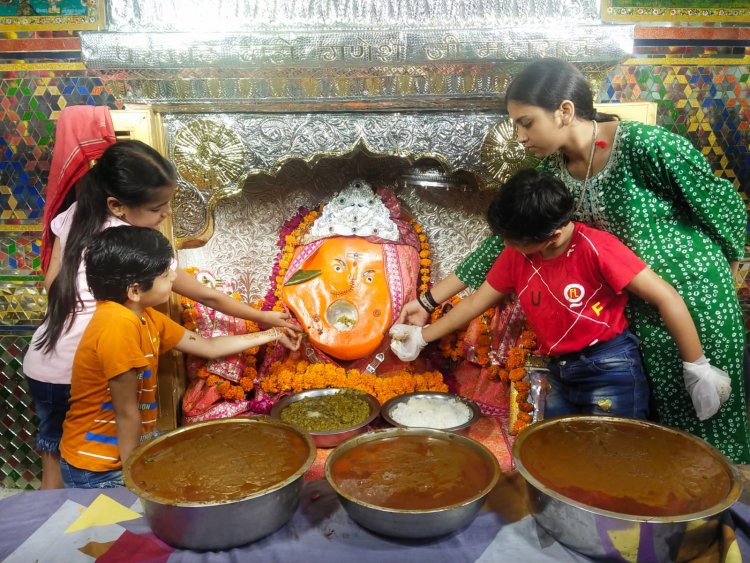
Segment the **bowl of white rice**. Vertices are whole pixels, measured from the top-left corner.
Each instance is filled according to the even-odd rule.
[[[461,432],[466,433],[475,422],[480,419],[481,413],[479,407],[470,399],[444,392],[415,392],[395,397],[387,401],[381,408],[381,417],[392,426],[406,428],[429,428],[454,432]]]

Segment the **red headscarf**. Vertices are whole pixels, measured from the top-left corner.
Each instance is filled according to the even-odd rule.
[[[53,235],[49,228],[51,222],[57,214],[68,192],[85,173],[90,169],[92,161],[98,159],[107,147],[116,142],[115,132],[109,108],[105,106],[78,105],[65,107],[61,112],[57,121],[56,136],[46,194],[46,204],[43,217],[44,228],[41,252],[41,261],[42,269],[46,273],[51,258]]]

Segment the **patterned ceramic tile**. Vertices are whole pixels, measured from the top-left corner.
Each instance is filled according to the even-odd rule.
[[[38,488],[41,480],[41,460],[33,449],[36,429],[38,422],[33,412],[33,408],[26,382],[21,369],[22,359],[28,344],[28,337],[12,335],[0,335],[0,402],[2,406],[0,420],[0,481],[0,487],[13,488]]]
[[[653,101],[658,103],[657,123],[676,133],[686,136],[703,152],[717,174],[730,180],[746,193],[750,192],[750,127],[750,87],[749,83],[750,65],[694,66],[658,65],[620,65],[608,76],[601,92],[602,101]]]
[[[55,122],[61,109],[68,105],[108,105],[113,108],[119,107],[112,95],[104,87],[100,79],[85,74],[56,76],[54,72],[37,71],[24,73],[12,72],[0,73],[0,130],[6,132],[0,140],[0,197],[2,220],[16,224],[40,224],[44,202],[43,196],[51,159],[51,150],[54,139]]]
[[[10,231],[8,232],[0,231],[0,275],[26,275],[41,274],[40,261],[41,232],[37,231],[25,232]],[[2,187],[0,187],[0,193],[2,193]]]
[[[0,329],[5,330],[13,327],[15,331],[24,329],[28,331],[32,330],[41,323],[46,306],[46,297],[43,290],[42,281],[21,279],[9,281],[0,279]]]

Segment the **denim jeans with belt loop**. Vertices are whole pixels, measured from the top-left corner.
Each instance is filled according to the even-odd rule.
[[[581,351],[551,358],[549,379],[550,389],[547,394],[544,414],[545,418],[574,414],[605,415],[644,419],[648,416],[649,388],[641,358],[638,338],[627,329],[612,339],[589,346]]]

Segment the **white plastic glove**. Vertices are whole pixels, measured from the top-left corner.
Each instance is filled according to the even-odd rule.
[[[729,398],[731,391],[731,381],[728,375],[722,370],[711,365],[705,357],[701,356],[696,362],[683,362],[683,376],[687,390],[691,397],[698,418],[702,421],[714,416],[724,402]]]
[[[401,324],[397,324],[392,326],[389,332],[391,339],[391,348],[401,361],[412,361],[416,359],[421,351],[427,344],[422,335],[422,331],[424,327]]]

